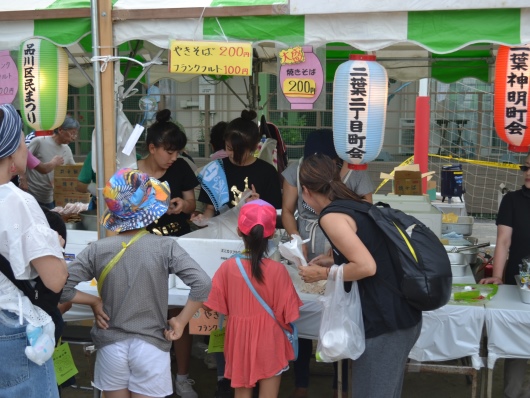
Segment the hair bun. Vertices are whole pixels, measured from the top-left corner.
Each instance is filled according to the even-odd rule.
[[[257,118],[257,113],[253,110],[246,110],[246,109],[241,112],[241,118],[252,121]]]
[[[171,111],[168,109],[164,109],[158,112],[157,111],[156,118],[157,122],[167,122],[170,120],[171,116]]]

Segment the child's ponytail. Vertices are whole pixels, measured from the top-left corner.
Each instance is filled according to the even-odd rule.
[[[246,251],[250,257],[251,267],[251,274],[259,283],[263,283],[263,273],[261,267],[262,258],[267,254],[268,244],[268,238],[263,238],[264,230],[263,226],[258,224],[253,227],[248,235],[241,234],[245,245]]]

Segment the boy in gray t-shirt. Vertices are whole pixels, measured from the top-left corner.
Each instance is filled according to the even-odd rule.
[[[91,333],[95,346],[99,349],[95,367],[94,383],[97,388],[104,391],[126,390],[148,396],[161,397],[173,394],[169,352],[172,340],[177,340],[192,316],[207,298],[211,288],[211,279],[200,267],[178,244],[174,238],[149,234],[144,228],[167,212],[170,197],[168,185],[136,170],[122,168],[109,180],[103,192],[108,209],[103,216],[101,222],[106,228],[120,234],[92,242],[69,266],[69,276],[61,298],[61,302],[70,301],[80,304],[89,304],[92,308],[96,321]],[[170,273],[176,274],[191,288],[188,301],[179,315],[166,321],[168,306],[168,277]],[[97,278],[100,298],[74,289],[77,283]]]

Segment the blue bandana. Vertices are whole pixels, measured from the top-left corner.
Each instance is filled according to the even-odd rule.
[[[198,179],[202,187],[208,195],[217,212],[220,208],[229,201],[229,194],[228,185],[222,161],[218,159],[207,164],[197,176]]]
[[[0,109],[3,111],[4,115],[2,123],[0,125],[0,159],[6,158],[14,153],[18,148],[21,142],[22,122],[14,107],[10,104],[0,105]]]

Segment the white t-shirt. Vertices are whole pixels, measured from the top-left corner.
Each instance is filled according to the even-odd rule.
[[[16,187],[12,182],[0,185],[0,252],[10,263],[15,277],[20,280],[32,279],[38,276],[36,271],[29,263],[34,259],[50,255],[63,259],[63,249],[60,244],[57,232],[51,229],[42,210],[34,197]]]

